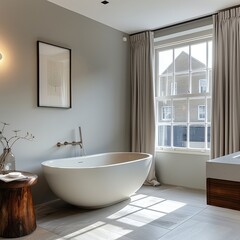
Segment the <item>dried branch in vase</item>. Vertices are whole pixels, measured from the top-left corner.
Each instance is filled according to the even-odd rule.
[[[0,131],[0,141],[4,149],[8,149],[12,148],[15,143],[21,139],[30,141],[34,139],[34,136],[31,134],[27,132],[25,135],[21,135],[19,134],[20,130],[13,130],[14,134],[14,136],[8,138],[4,135],[6,126],[9,126],[9,124],[4,122],[1,122],[2,124],[3,125],[1,130]]]

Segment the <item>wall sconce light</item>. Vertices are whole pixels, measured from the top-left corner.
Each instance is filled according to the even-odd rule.
[[[0,54],[0,61],[1,61],[3,57],[1,53]]]

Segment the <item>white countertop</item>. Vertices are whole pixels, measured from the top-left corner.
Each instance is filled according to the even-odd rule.
[[[225,180],[234,181],[240,182],[240,152],[237,152],[232,154],[226,155],[222,157],[210,160],[207,161],[206,166],[206,177],[208,178],[212,178]]]

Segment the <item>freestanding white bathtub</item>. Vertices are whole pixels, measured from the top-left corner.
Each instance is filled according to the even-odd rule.
[[[140,188],[146,179],[151,166],[152,159],[152,155],[144,153],[124,152],[120,152],[118,153],[107,153],[87,156],[59,159],[46,161],[42,163],[43,172],[50,187],[55,194],[63,200],[74,205],[86,208],[98,208],[107,206],[119,202],[128,198]]]

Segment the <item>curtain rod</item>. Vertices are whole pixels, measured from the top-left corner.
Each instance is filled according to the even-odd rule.
[[[211,17],[212,16],[216,14],[217,13],[212,13],[214,14],[211,14],[200,17],[189,20],[188,20],[181,22],[171,25],[166,26],[152,30],[153,32],[169,28],[179,26],[183,24],[185,24],[200,20]]]
[[[230,10],[234,8],[240,7],[240,4],[230,7],[219,10],[218,13],[224,11]]]
[[[169,25],[159,28],[151,30],[148,30],[153,32],[157,31],[162,30],[173,27],[180,26],[180,25],[189,23],[199,20],[207,18],[212,16],[216,14],[217,13],[212,13],[214,14],[211,14],[197,18],[196,18],[189,20],[184,21],[176,23],[176,24]],[[142,31],[135,33],[129,35],[131,36],[142,33],[146,32],[147,30],[143,31]]]
[[[222,11],[226,11],[237,7],[240,7],[240,3],[239,5],[237,5],[226,8],[220,10],[211,14],[197,18],[189,20],[188,20],[174,24],[165,26],[163,27],[151,30],[149,30],[154,32],[157,31],[162,30],[173,27],[180,26],[180,25],[189,23],[199,20],[207,18],[217,14],[218,13]],[[131,36],[145,32],[147,32],[145,31],[147,30],[131,34],[129,35]]]

